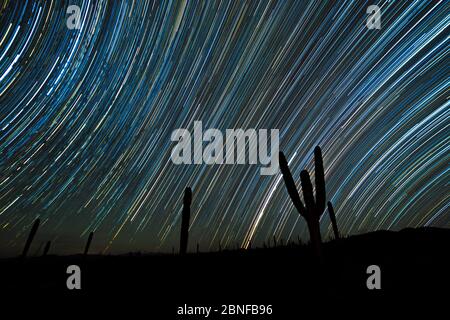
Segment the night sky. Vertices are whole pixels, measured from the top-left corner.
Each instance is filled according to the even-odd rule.
[[[91,252],[118,253],[133,251],[171,252],[178,244],[183,191],[188,185],[193,191],[190,237],[191,251],[198,242],[202,251],[226,247],[258,245],[273,236],[285,240],[309,239],[306,224],[292,205],[280,173],[272,176],[260,176],[260,165],[174,165],[170,158],[172,148],[171,133],[180,127],[192,131],[194,121],[202,121],[204,128],[280,129],[280,148],[287,157],[294,177],[300,187],[300,171],[305,168],[313,172],[313,148],[320,144],[324,157],[327,197],[334,204],[341,233],[348,235],[383,229],[395,230],[421,226],[450,227],[449,156],[449,58],[450,2],[446,1],[233,1],[73,1],[52,1],[0,0],[0,255],[18,255],[32,224],[38,216],[42,222],[30,254],[36,254],[44,241],[52,240],[51,253],[65,254],[81,252],[90,230],[95,232]],[[381,30],[368,30],[366,9],[372,3],[381,7]],[[72,3],[81,7],[81,29],[68,30],[66,9]],[[322,237],[327,240],[332,233],[328,214],[321,219]]]

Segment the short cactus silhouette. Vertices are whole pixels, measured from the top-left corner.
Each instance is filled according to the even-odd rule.
[[[26,242],[22,255],[23,258],[25,258],[28,252],[34,237],[38,229],[40,222],[40,218],[36,219],[33,225]]]
[[[45,244],[44,250],[42,256],[44,257],[48,254],[49,248],[50,250],[51,241],[47,241],[46,246]]]
[[[89,248],[90,247],[93,236],[93,232],[90,232],[85,248],[84,252],[84,256],[86,256],[88,254]]]
[[[293,203],[297,210],[305,219],[307,223],[310,235],[311,242],[316,253],[320,258],[321,254],[321,237],[319,220],[325,209],[326,195],[324,174],[322,154],[320,147],[317,146],[314,150],[315,174],[316,196],[314,199],[313,188],[308,171],[303,170],[300,175],[305,207],[301,200],[294,181],[288,166],[288,163],[283,153],[280,151],[279,160],[280,168],[289,194]]]
[[[339,239],[340,237],[337,225],[335,213],[331,202],[330,201],[327,203],[328,209],[328,210],[330,217],[335,238],[335,239]]]
[[[183,204],[182,219],[181,225],[180,240],[180,254],[186,254],[187,251],[188,241],[189,224],[190,220],[190,207],[192,200],[192,191],[189,187],[185,189]]]

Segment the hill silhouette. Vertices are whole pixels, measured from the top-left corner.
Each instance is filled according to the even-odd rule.
[[[313,246],[292,244],[268,248],[257,248],[245,250],[224,250],[220,252],[176,254],[146,254],[132,253],[124,255],[82,255],[62,256],[50,255],[39,257],[0,259],[0,267],[2,295],[7,295],[17,302],[24,299],[24,294],[37,306],[53,301],[51,305],[65,310],[71,306],[92,304],[98,314],[121,312],[128,317],[140,314],[139,308],[129,308],[124,306],[143,305],[152,316],[161,315],[162,319],[203,319],[203,317],[177,317],[177,308],[186,305],[207,305],[218,311],[207,319],[223,318],[220,311],[224,304],[243,304],[272,305],[275,315],[258,316],[257,319],[291,319],[293,315],[303,315],[320,310],[320,314],[340,314],[355,313],[360,306],[375,305],[385,308],[400,301],[410,304],[411,299],[441,299],[447,295],[450,265],[448,257],[448,247],[450,243],[450,229],[418,228],[399,231],[378,231],[339,239],[323,243],[323,260],[317,260]],[[66,272],[68,265],[78,265],[81,269],[81,290],[68,290],[66,286],[68,276]],[[371,265],[378,265],[381,270],[381,290],[367,290],[367,268]],[[252,319],[252,316],[240,316],[235,319]],[[322,309],[325,301],[327,307]]]
[[[342,293],[368,292],[366,285],[366,267],[373,264],[380,266],[382,273],[382,291],[391,292],[440,288],[448,278],[448,246],[450,242],[450,229],[428,228],[418,228],[395,231],[378,231],[330,241],[323,244],[324,261],[320,262],[316,260],[310,246],[291,243],[276,247],[233,250],[224,250],[220,252],[177,254],[142,254],[132,253],[125,255],[81,255],[63,256],[49,255],[42,257],[0,259],[1,273],[4,277],[2,287],[11,290],[55,290],[66,291],[66,267],[71,264],[80,265],[83,272],[82,289],[86,291],[95,291],[143,288],[149,286],[164,291],[166,287],[176,286],[178,295],[183,296],[184,288],[203,287],[206,293],[220,289],[232,289],[240,284],[243,289],[258,295],[260,288],[270,287],[279,290],[285,290],[287,283],[294,283],[303,290],[309,289],[332,293],[338,291]]]
[[[31,228],[21,256],[17,258],[0,259],[1,284],[3,293],[29,293],[38,298],[42,292],[58,293],[60,297],[73,296],[85,298],[113,296],[149,304],[154,308],[162,308],[166,320],[168,309],[173,316],[177,307],[187,304],[209,304],[219,309],[222,304],[255,304],[273,305],[278,313],[287,315],[298,314],[299,301],[318,303],[324,300],[342,307],[348,299],[395,299],[413,296],[440,296],[450,286],[448,271],[450,267],[449,259],[450,229],[428,228],[410,228],[399,231],[378,231],[345,237],[339,232],[335,211],[331,202],[327,202],[322,153],[318,146],[314,150],[314,188],[308,171],[302,170],[300,177],[302,190],[298,190],[284,154],[280,152],[280,166],[287,191],[295,208],[307,224],[310,236],[310,244],[274,242],[261,248],[239,249],[204,253],[199,251],[198,245],[195,253],[187,252],[189,237],[191,202],[196,199],[190,187],[186,187],[184,194],[179,252],[170,254],[134,253],[123,255],[89,255],[90,243],[96,239],[91,230],[82,255],[60,256],[50,254],[51,241],[47,242],[41,257],[28,257],[28,251],[39,228],[40,218],[36,220]],[[320,218],[325,212],[326,207],[333,227],[334,240],[323,243],[320,231]],[[77,265],[81,271],[81,290],[69,290],[66,283],[68,278],[67,267]],[[380,289],[369,288],[367,282],[374,267],[380,270]]]

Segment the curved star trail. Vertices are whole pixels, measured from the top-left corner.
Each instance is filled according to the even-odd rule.
[[[369,30],[366,26],[367,1],[204,1],[13,1],[5,0],[1,2],[0,37],[0,252],[5,255],[18,254],[34,219],[40,216],[42,223],[35,242],[53,240],[52,251],[59,253],[79,253],[88,233],[95,230],[93,249],[102,252],[151,251],[168,251],[177,246],[183,189],[190,185],[194,192],[190,233],[191,249],[199,242],[201,250],[215,250],[220,244],[224,247],[259,245],[273,236],[285,240],[308,239],[307,227],[292,205],[280,175],[260,176],[258,165],[174,165],[170,159],[172,131],[178,128],[193,130],[193,121],[202,120],[204,128],[280,129],[280,148],[286,155],[297,183],[301,169],[313,170],[312,150],[316,144],[323,148],[328,197],[334,204],[342,234],[354,234],[376,230],[423,226],[449,227],[449,63],[449,1],[381,1],[381,30]],[[67,8],[72,3],[81,7],[81,29],[72,31],[66,27]],[[328,218],[325,214],[321,222],[323,238],[332,235]]]

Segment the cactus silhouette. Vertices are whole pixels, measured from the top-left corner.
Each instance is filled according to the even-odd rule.
[[[189,224],[190,218],[190,207],[192,200],[192,192],[191,188],[187,187],[185,190],[183,204],[182,219],[180,237],[180,254],[186,254],[187,251],[188,241]]]
[[[38,229],[40,221],[39,217],[38,219],[36,219],[33,225],[26,242],[22,255],[23,258],[26,257],[34,237]]]
[[[326,195],[323,162],[321,150],[318,145],[314,150],[315,175],[316,195],[314,199],[313,188],[308,171],[303,170],[300,175],[304,201],[306,202],[304,206],[301,200],[291,173],[289,169],[287,160],[281,151],[279,155],[279,162],[287,190],[294,205],[297,210],[306,220],[310,235],[310,239],[317,256],[321,257],[321,237],[319,220],[325,209]]]
[[[338,229],[336,219],[335,213],[331,202],[329,200],[328,204],[327,202],[328,210],[330,217],[335,238],[335,239],[339,239],[340,238]]]
[[[44,250],[42,256],[45,257],[48,253],[51,243],[51,241],[47,241],[46,246],[45,244]]]
[[[93,232],[90,232],[85,248],[84,252],[84,256],[86,256],[88,254],[89,248],[90,247],[93,236]]]

